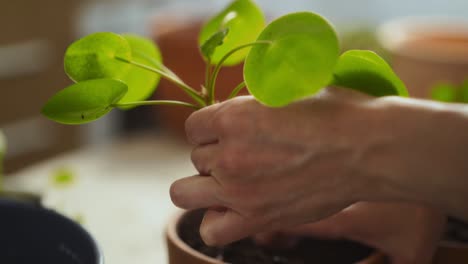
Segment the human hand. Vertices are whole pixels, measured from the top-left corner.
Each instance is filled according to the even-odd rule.
[[[202,237],[208,245],[222,245],[262,231],[269,231],[319,220],[331,215],[360,200],[367,189],[376,189],[375,180],[370,180],[353,166],[361,154],[368,146],[373,137],[366,132],[375,124],[371,98],[355,91],[344,89],[325,89],[322,93],[312,98],[297,102],[282,108],[269,108],[260,104],[251,97],[241,97],[205,108],[192,114],[186,122],[187,137],[195,146],[192,155],[192,160],[200,175],[189,177],[176,181],[171,187],[171,198],[176,205],[185,209],[210,208],[205,216],[200,229]]]
[[[293,245],[294,237],[301,236],[311,236],[328,239],[347,239],[359,242],[375,248],[389,256],[392,264],[429,264],[436,250],[437,244],[441,237],[446,223],[446,217],[441,213],[432,209],[415,205],[396,203],[373,203],[359,202],[332,216],[320,221],[281,231],[261,234],[256,236],[258,243],[268,245],[274,243],[277,237],[281,237],[281,244],[285,245],[285,237],[289,242],[289,246]]]

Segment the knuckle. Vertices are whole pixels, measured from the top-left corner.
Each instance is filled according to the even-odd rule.
[[[200,174],[205,174],[209,172],[206,169],[206,165],[204,165],[204,162],[203,157],[200,150],[200,147],[196,147],[192,150],[191,155],[191,159],[192,163],[196,169]]]
[[[234,117],[230,111],[225,109],[226,110],[220,111],[213,116],[213,129],[221,134],[225,134],[229,132],[235,122],[235,118]]]
[[[241,163],[239,156],[235,152],[231,151],[224,151],[226,152],[222,153],[218,159],[217,164],[217,169],[223,173],[224,174],[234,174],[239,172],[239,170]]]
[[[193,123],[194,115],[197,113],[195,112],[194,112],[186,119],[184,124],[185,132],[187,138],[190,143],[194,143],[195,142],[194,133],[193,134],[194,128],[194,121]]]

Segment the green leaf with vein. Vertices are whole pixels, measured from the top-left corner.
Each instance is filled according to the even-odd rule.
[[[271,41],[271,44],[253,46],[244,64],[244,79],[251,94],[259,101],[269,106],[280,107],[307,96],[313,95],[332,81],[332,73],[339,56],[339,47],[336,33],[331,25],[319,15],[307,12],[299,12],[284,16],[272,22],[259,36],[258,41]]]
[[[334,85],[358,90],[367,94],[374,96],[386,96],[391,95],[408,96],[408,93],[404,84],[400,79],[393,71],[391,67],[380,57],[374,52],[366,50],[351,50],[342,54],[334,70],[334,78],[331,84]]]
[[[211,58],[217,47],[222,45],[224,42],[224,40],[230,30],[227,28],[217,32],[203,44],[200,48],[203,56],[207,61],[211,61]]]
[[[42,110],[42,114],[50,119],[59,123],[72,125],[77,124],[84,124],[95,120],[105,115],[113,109],[113,104],[117,103],[124,96],[127,91],[127,85],[121,81],[110,79],[98,79],[80,82],[70,86],[60,91],[51,98],[45,105]]]
[[[131,66],[127,73],[120,78],[128,87],[128,91],[125,95],[118,103],[126,103],[145,100],[153,94],[160,80],[160,75],[135,66]],[[123,37],[129,43],[132,53],[132,60],[142,64],[149,65],[159,68],[162,63],[161,53],[153,41],[140,36],[128,34],[124,34]],[[119,107],[122,109],[129,109],[134,107],[130,107]]]
[[[239,46],[255,41],[255,40],[265,26],[265,20],[262,10],[251,0],[235,0],[225,9],[206,23],[201,30],[199,37],[199,46],[201,46],[217,33],[225,29],[229,28],[229,33],[224,40],[223,45],[217,47],[211,57],[210,63],[217,65],[222,58],[230,51]],[[234,54],[227,59],[222,65],[229,66],[239,64],[244,60],[248,53],[249,49],[245,49]]]
[[[131,67],[129,65],[115,59],[116,56],[129,60],[131,60],[131,48],[128,42],[121,36],[117,34],[108,32],[99,32],[87,36],[77,41],[70,45],[65,54],[64,62],[65,70],[69,77],[76,82],[93,79],[108,78],[118,79],[125,75]]]

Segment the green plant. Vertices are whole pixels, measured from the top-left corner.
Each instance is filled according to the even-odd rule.
[[[96,120],[115,108],[127,109],[143,105],[176,105],[198,109],[217,102],[216,93],[216,79],[222,67],[234,65],[244,61],[244,82],[233,88],[230,98],[235,97],[245,86],[257,100],[270,107],[280,107],[316,93],[324,87],[331,85],[354,89],[376,96],[394,95],[407,96],[406,88],[387,63],[375,53],[365,50],[351,50],[340,55],[340,50],[337,35],[332,26],[321,16],[308,12],[292,13],[277,19],[265,27],[264,15],[252,0],[236,0],[207,22],[201,31],[199,39],[201,53],[206,62],[206,80],[200,91],[188,85],[163,64],[158,48],[150,40],[134,35],[122,35],[106,32],[92,34],[81,39],[70,45],[66,52],[64,61],[66,74],[76,83],[59,92],[48,101],[42,110],[43,114],[55,121],[66,124],[81,124]],[[161,76],[174,83],[192,98],[194,102],[166,101],[144,101],[154,91]]]
[[[432,87],[431,92],[431,98],[438,101],[447,102],[468,103],[468,79],[463,82],[463,83],[459,85],[455,85],[450,83],[442,82],[437,84]]]

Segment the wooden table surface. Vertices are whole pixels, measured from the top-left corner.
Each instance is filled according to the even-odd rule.
[[[81,218],[84,226],[97,240],[105,256],[106,264],[126,264],[130,263],[149,264],[158,264],[167,263],[164,229],[170,216],[178,210],[172,205],[169,195],[169,186],[176,179],[197,173],[190,162],[190,147],[182,141],[163,135],[141,135],[128,138],[122,138],[110,144],[92,146],[45,161],[7,177],[5,184],[7,189],[31,191],[42,195],[45,206],[52,208],[72,218]],[[57,186],[52,179],[55,172],[62,168],[70,169],[75,176],[75,182],[67,186]]]

